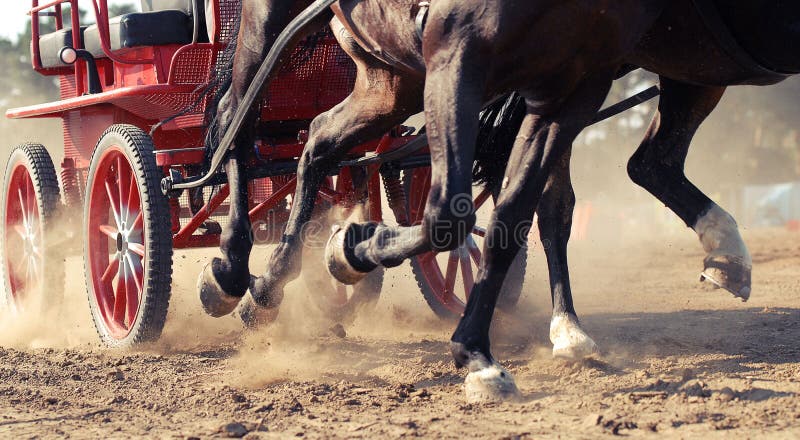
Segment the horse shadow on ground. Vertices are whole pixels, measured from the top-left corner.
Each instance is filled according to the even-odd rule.
[[[721,391],[707,388],[694,390],[689,388],[696,385],[691,379],[711,376],[724,379],[758,380],[759,384],[782,381],[783,377],[774,375],[774,370],[781,370],[782,374],[796,375],[800,370],[800,308],[748,308],[737,310],[688,310],[659,313],[609,313],[585,315],[581,323],[602,349],[599,357],[548,369],[555,361],[546,358],[550,345],[546,333],[537,328],[525,345],[539,346],[539,350],[519,349],[521,331],[516,330],[509,341],[499,334],[495,350],[499,358],[512,367],[521,367],[526,375],[537,378],[537,368],[550,371],[541,375],[541,379],[552,380],[560,374],[567,375],[579,372],[609,376],[621,375],[637,372],[641,374],[652,368],[669,376],[664,380],[642,380],[640,384],[621,388],[614,392],[620,394],[662,392],[669,394],[677,392],[702,395]],[[744,391],[734,393],[737,399],[757,402],[778,397],[792,397],[796,394],[751,386]],[[533,361],[524,358],[525,353],[536,353]],[[547,317],[541,317],[540,321],[547,322]]]

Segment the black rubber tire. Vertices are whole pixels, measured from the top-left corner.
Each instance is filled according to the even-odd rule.
[[[515,309],[521,295],[527,266],[527,248],[521,249],[508,271],[496,306],[502,311],[511,312]],[[443,320],[456,321],[461,317],[461,313],[456,313],[442,304],[435,293],[433,288],[426,279],[417,257],[413,257],[409,259],[414,278],[426,302],[434,313]],[[403,172],[403,186],[408,197],[413,172]]]
[[[58,312],[63,298],[65,269],[64,257],[57,252],[56,239],[61,235],[56,232],[60,209],[60,194],[57,177],[51,156],[43,145],[35,143],[26,143],[16,147],[11,153],[7,166],[4,179],[3,194],[0,221],[0,239],[4,240],[7,214],[6,210],[7,204],[5,198],[8,193],[12,170],[18,163],[23,163],[29,174],[35,190],[37,207],[40,214],[44,245],[44,266],[42,270],[46,277],[37,294],[42,300],[38,302],[40,312]],[[2,273],[4,290],[0,296],[0,306],[14,307],[11,297],[11,284],[6,269],[8,255],[3,250],[0,254],[0,269]],[[48,300],[43,300],[46,294]]]
[[[147,251],[147,257],[144,264],[143,287],[136,321],[131,325],[129,334],[123,338],[113,338],[106,327],[93,292],[93,285],[90,279],[89,248],[87,239],[84,249],[84,263],[87,280],[88,301],[97,332],[102,342],[110,348],[130,348],[143,343],[155,341],[160,337],[166,320],[171,292],[172,262],[173,253],[170,214],[168,200],[161,192],[160,185],[163,173],[156,163],[153,142],[149,135],[136,126],[119,124],[109,127],[101,137],[93,153],[87,181],[87,196],[84,202],[84,233],[88,233],[88,224],[91,192],[98,170],[98,164],[105,150],[115,145],[122,148],[132,168],[140,195],[144,226],[144,239]]]

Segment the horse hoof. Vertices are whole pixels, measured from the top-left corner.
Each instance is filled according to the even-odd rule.
[[[471,403],[509,401],[519,400],[520,394],[512,376],[506,369],[496,363],[492,362],[490,365],[467,374],[465,381],[465,390],[467,401]]]
[[[267,308],[259,306],[251,297],[246,297],[239,305],[237,309],[237,314],[247,328],[254,329],[274,322],[277,318],[278,312],[278,308]]]
[[[749,299],[751,292],[751,266],[746,265],[739,261],[737,257],[717,256],[707,258],[704,264],[705,268],[700,277],[700,282],[708,280],[715,286],[726,290],[738,298],[745,302]]]
[[[553,344],[553,357],[568,360],[581,360],[596,354],[598,350],[596,343],[589,337],[581,327],[576,318],[570,315],[561,315],[552,318],[550,329],[550,339]]]
[[[348,223],[344,227],[337,225],[332,226],[332,234],[326,246],[324,256],[324,262],[329,274],[342,283],[348,285],[352,285],[357,283],[366,277],[367,273],[356,270],[349,262],[345,253],[345,247],[347,232],[352,223]]]
[[[198,279],[197,286],[203,309],[207,314],[213,317],[221,317],[232,313],[242,298],[236,296],[228,295],[221,286],[213,273],[212,267],[212,263],[208,263],[203,269]]]

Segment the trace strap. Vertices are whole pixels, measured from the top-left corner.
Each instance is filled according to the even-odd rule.
[[[415,22],[416,30],[418,37],[422,40],[424,28],[425,27],[430,6],[430,1],[420,1],[418,5],[419,9],[416,15]]]

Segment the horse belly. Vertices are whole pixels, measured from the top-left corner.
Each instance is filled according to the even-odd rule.
[[[627,57],[625,61],[674,80],[692,84],[712,86],[726,86],[746,84],[763,85],[777,82],[774,77],[760,77],[747,68],[742,66],[729,56],[719,44],[689,0],[678,0],[671,3]]]
[[[797,48],[800,44],[800,2],[796,1],[752,0],[739,0],[734,7],[722,0],[715,0],[720,14],[727,24],[735,38],[750,55],[766,67],[776,71],[796,73],[800,71],[800,52]]]

